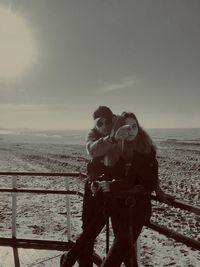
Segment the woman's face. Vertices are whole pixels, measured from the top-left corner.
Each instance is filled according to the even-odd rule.
[[[131,118],[126,118],[125,123],[125,125],[129,125],[130,126],[128,131],[129,135],[127,139],[125,140],[129,141],[133,141],[136,137],[138,133],[138,127],[137,123],[135,119],[130,117]]]

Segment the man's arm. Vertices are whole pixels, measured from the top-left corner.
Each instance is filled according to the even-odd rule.
[[[86,148],[87,152],[92,158],[96,157],[103,156],[108,152],[111,147],[112,147],[113,143],[110,137],[111,136],[107,136],[103,137],[94,129],[92,129],[88,134],[86,142]]]

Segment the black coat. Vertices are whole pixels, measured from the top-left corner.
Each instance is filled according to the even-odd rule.
[[[95,158],[88,163],[87,170],[88,176],[91,181],[103,180],[112,181],[111,186],[111,192],[115,194],[120,193],[124,193],[133,189],[134,187],[139,185],[142,186],[146,193],[150,193],[155,190],[158,184],[158,163],[156,158],[156,154],[154,149],[149,153],[143,153],[135,152],[133,157],[131,161],[127,164],[123,158],[120,158],[114,166],[110,167],[105,166],[101,160],[101,157]]]

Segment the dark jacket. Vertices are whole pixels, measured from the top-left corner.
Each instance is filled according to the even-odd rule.
[[[114,166],[110,167],[105,166],[102,161],[102,157],[95,158],[88,163],[87,170],[88,176],[91,181],[103,180],[112,181],[110,185],[111,191],[113,194],[122,193],[132,190],[137,186],[143,187],[144,191],[149,194],[157,188],[158,182],[158,163],[156,157],[156,153],[153,147],[151,153],[138,153],[140,152],[135,153],[130,163],[126,164],[126,163],[121,157],[118,161]]]
[[[124,174],[123,179],[117,179],[111,183],[110,187],[112,193],[124,193],[128,191],[134,190],[134,188],[138,188],[138,186],[146,192],[146,194],[150,195],[152,191],[153,191],[157,188],[158,182],[158,162],[157,162],[155,150],[154,151],[153,147],[151,153],[138,153],[140,152],[135,153],[131,161],[127,167],[125,163],[124,164]]]

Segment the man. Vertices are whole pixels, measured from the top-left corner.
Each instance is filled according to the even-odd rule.
[[[116,120],[116,117],[108,107],[104,106],[100,106],[94,111],[93,116],[94,124],[94,128],[89,131],[86,143],[86,149],[89,155],[93,158],[105,155],[107,151],[111,148],[112,145],[115,141],[114,137],[110,135],[114,121]]]
[[[83,225],[82,224],[83,232],[77,240],[73,248],[69,252],[64,254],[61,258],[61,267],[69,267],[73,266],[76,260],[79,260],[80,267],[92,267],[93,263],[92,259],[94,243],[96,238],[106,223],[107,216],[105,213],[106,206],[106,202],[104,197],[102,191],[97,188],[94,182],[103,174],[104,170],[104,165],[102,162],[103,158],[116,142],[117,141],[114,136],[114,131],[112,131],[113,125],[117,125],[117,116],[113,114],[111,110],[106,106],[100,106],[93,112],[94,127],[89,131],[86,142],[86,149],[88,153],[92,158],[88,165],[87,169],[88,179],[85,186],[85,190],[83,202],[83,211],[82,215]],[[123,138],[123,135],[127,135],[125,131],[119,132],[117,138]]]
[[[119,127],[120,123],[120,116],[114,115],[108,106],[100,106],[93,112],[94,127],[89,132],[86,141],[86,149],[91,158],[87,168],[88,179],[85,186],[85,190],[83,202],[83,211],[82,215],[83,225],[82,224],[83,232],[77,240],[74,246],[69,252],[64,254],[61,259],[61,267],[71,267],[78,259],[80,267],[92,267],[93,263],[92,259],[94,244],[96,238],[106,223],[109,214],[106,214],[106,210],[108,209],[107,200],[103,194],[105,183],[105,177],[103,177],[105,170],[104,160],[107,153],[109,153],[116,144],[118,140],[126,140],[128,137],[128,133],[126,127]],[[159,191],[161,198],[166,196],[160,189]],[[102,182],[95,183],[102,177]],[[99,190],[99,183],[103,190]],[[110,177],[111,180],[115,177]]]

